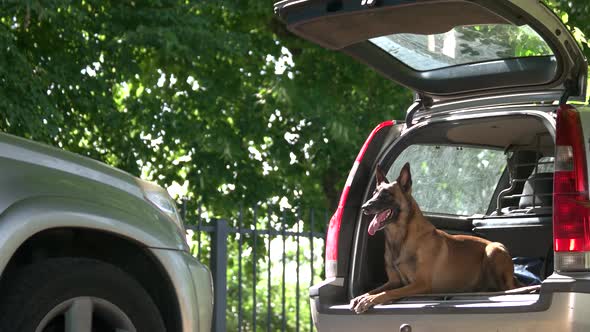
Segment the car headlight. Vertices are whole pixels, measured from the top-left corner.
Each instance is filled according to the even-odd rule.
[[[159,186],[150,182],[142,181],[140,185],[143,191],[145,198],[164,214],[169,217],[169,219],[177,225],[183,235],[186,234],[184,224],[177,209],[176,204],[172,198],[171,198],[166,190]]]

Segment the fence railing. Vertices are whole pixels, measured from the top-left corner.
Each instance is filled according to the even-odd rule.
[[[196,222],[187,221],[187,231],[192,237],[192,251],[204,264],[208,264],[212,272],[215,287],[214,298],[214,331],[313,331],[313,326],[309,308],[308,287],[321,279],[323,274],[324,260],[324,231],[314,231],[318,228],[324,230],[327,223],[327,212],[318,213],[312,209],[305,211],[279,208],[273,209],[267,206],[242,209],[237,217],[225,219],[202,219],[199,212]]]

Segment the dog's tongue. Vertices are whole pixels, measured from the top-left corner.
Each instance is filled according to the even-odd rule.
[[[387,219],[389,217],[391,210],[388,209],[377,214],[373,219],[370,224],[368,228],[368,232],[371,236],[375,234],[379,229],[381,225],[381,223]]]

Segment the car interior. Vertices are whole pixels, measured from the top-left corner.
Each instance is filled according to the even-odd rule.
[[[410,135],[405,135],[386,150],[380,163],[384,169],[391,167],[396,157],[405,149],[414,144],[431,144],[484,147],[503,151],[506,159],[505,166],[485,212],[471,215],[457,215],[429,213],[425,212],[425,216],[438,228],[452,234],[468,234],[503,243],[510,253],[515,264],[515,274],[523,286],[538,284],[553,272],[552,227],[552,209],[554,134],[545,119],[535,116],[513,115],[498,117],[445,122],[432,124],[416,130]],[[384,250],[384,232],[377,232],[370,240],[366,230],[372,216],[361,215],[357,224],[356,234],[355,261],[353,265],[350,292],[351,297],[364,293],[385,283],[386,279],[383,254]],[[375,184],[372,177],[367,189],[367,197],[373,191]],[[450,299],[454,296],[446,295]]]

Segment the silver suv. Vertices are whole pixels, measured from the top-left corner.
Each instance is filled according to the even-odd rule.
[[[590,136],[590,108],[569,106],[568,100],[585,100],[587,64],[576,42],[557,16],[539,0],[456,1],[340,0],[286,0],[275,4],[275,11],[293,33],[327,48],[339,50],[360,60],[390,79],[415,90],[416,99],[408,109],[405,121],[386,121],[376,127],[362,147],[350,172],[337,209],[330,222],[326,245],[326,280],[310,289],[313,320],[319,331],[516,331],[587,331],[590,327],[590,319],[587,315],[590,299],[590,203],[588,187]],[[361,315],[350,310],[349,301],[387,282],[384,264],[384,238],[381,231],[372,236],[367,232],[371,217],[361,214],[361,207],[375,189],[375,170],[378,164],[392,181],[407,161],[412,169],[412,194],[431,223],[450,234],[470,234],[503,243],[511,252],[520,284],[532,286],[511,292],[426,294],[376,306]]]
[[[95,331],[171,331],[210,331],[212,309],[212,281],[208,269],[189,254],[183,223],[172,200],[164,189],[96,161],[27,140],[0,133],[0,264],[0,332]]]

